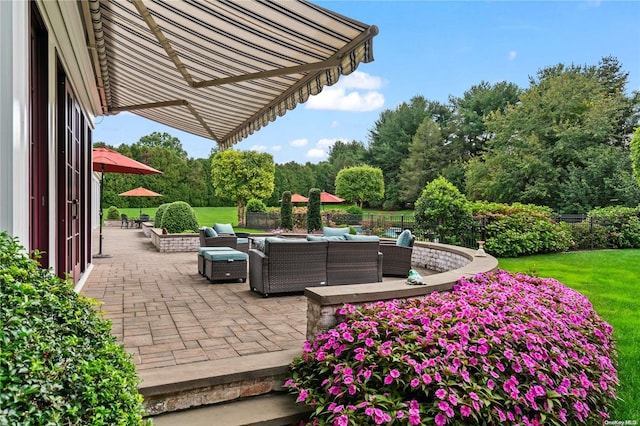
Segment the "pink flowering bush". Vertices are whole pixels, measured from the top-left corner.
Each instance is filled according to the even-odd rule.
[[[434,424],[438,425],[481,424],[559,425],[566,424],[602,424],[615,398],[615,389],[618,384],[612,328],[596,314],[587,298],[553,279],[543,279],[500,271],[460,281],[450,293],[434,293],[421,300],[380,302],[357,308],[347,305],[340,314],[344,316],[344,321],[304,347],[303,355],[293,361],[291,377],[284,385],[301,401],[313,407],[310,424],[354,425],[377,424]]]

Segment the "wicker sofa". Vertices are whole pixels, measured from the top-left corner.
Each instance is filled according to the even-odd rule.
[[[225,234],[218,233],[210,227],[203,227],[199,229],[200,247],[228,247],[247,253],[249,248],[249,243],[248,238],[242,237],[238,237],[235,233]]]
[[[267,296],[271,294],[303,291],[307,287],[378,282],[382,282],[382,255],[379,251],[379,241],[309,241],[302,239],[266,238],[264,251],[254,248],[249,250],[249,280],[251,289]]]

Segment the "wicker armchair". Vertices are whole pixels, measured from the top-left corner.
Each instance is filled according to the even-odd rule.
[[[387,276],[408,277],[409,271],[411,268],[411,264],[413,245],[415,237],[409,233],[408,242],[408,246],[400,245],[396,243],[384,243],[380,244],[380,250],[383,254],[383,261],[382,272],[383,276]]]
[[[204,229],[199,229],[200,247],[229,247],[233,249],[238,249],[237,244],[237,237],[233,236],[224,236],[206,237]]]
[[[256,249],[249,249],[249,279],[251,290],[256,291],[266,296],[276,293],[298,292],[303,291],[306,287],[326,285],[327,281],[327,241],[312,242],[308,241],[288,241],[284,240],[280,242],[273,242],[269,243],[265,253]]]

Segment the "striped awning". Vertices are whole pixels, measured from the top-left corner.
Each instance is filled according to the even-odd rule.
[[[377,27],[361,23],[305,1],[219,0],[152,1],[148,0],[89,0],[84,4],[90,46],[93,56],[104,115],[128,111],[174,128],[217,141],[221,149],[228,148],[319,92],[325,87],[336,83],[341,75],[349,75],[362,62],[373,61],[372,39],[378,32]]]

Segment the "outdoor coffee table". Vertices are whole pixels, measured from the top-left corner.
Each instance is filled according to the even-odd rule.
[[[248,254],[234,249],[228,248],[228,250],[204,251],[203,255],[204,259],[204,268],[205,276],[211,281],[223,281],[240,280],[245,283],[247,276],[247,264]]]

